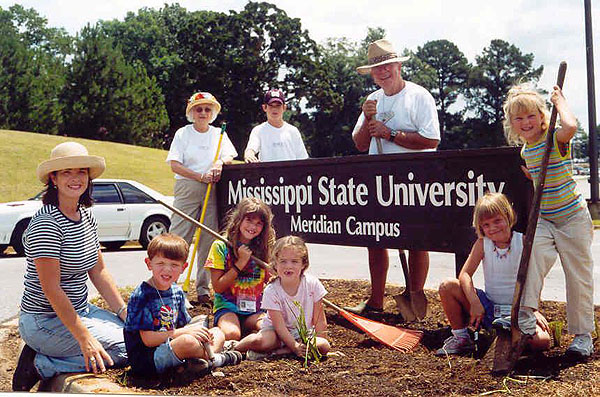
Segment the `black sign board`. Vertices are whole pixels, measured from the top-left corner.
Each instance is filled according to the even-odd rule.
[[[224,214],[245,196],[257,196],[270,205],[274,214],[274,226],[278,236],[292,234],[301,236],[308,242],[325,244],[413,249],[456,253],[461,266],[476,236],[471,225],[473,208],[477,199],[487,191],[503,192],[508,196],[518,214],[517,230],[524,231],[532,185],[523,175],[518,148],[506,147],[473,150],[459,150],[386,155],[364,155],[277,162],[231,165],[224,167],[221,180],[217,185],[219,214]]]

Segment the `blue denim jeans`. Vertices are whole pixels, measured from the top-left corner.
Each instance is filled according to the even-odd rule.
[[[43,379],[48,379],[60,373],[81,372],[86,372],[84,360],[78,342],[55,314],[32,314],[20,312],[19,327],[20,334],[27,345],[37,352],[34,363],[39,373]],[[127,356],[123,332],[124,323],[114,313],[101,309],[89,303],[88,307],[78,312],[79,317],[83,323],[111,357],[114,362],[115,366],[124,366],[127,362]]]

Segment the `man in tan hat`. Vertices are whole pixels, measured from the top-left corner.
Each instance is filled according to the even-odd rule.
[[[362,107],[362,111],[355,126],[352,136],[357,149],[372,154],[383,154],[435,150],[440,142],[439,122],[434,98],[425,88],[403,79],[401,73],[402,62],[408,60],[409,56],[399,56],[389,41],[381,38],[368,46],[368,65],[356,68],[360,74],[370,74],[380,89],[370,94]],[[429,267],[429,257],[427,251],[409,251],[409,280],[407,280],[407,293],[396,297],[399,310],[406,321],[425,317],[427,310],[427,302],[423,290]],[[389,261],[387,249],[369,247],[369,263],[371,278],[371,297],[367,300],[349,310],[355,313],[362,313],[383,311],[383,301]]]

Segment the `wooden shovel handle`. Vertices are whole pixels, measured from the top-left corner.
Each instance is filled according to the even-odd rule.
[[[553,140],[554,132],[557,116],[557,111],[556,106],[553,106],[548,129],[545,145],[545,150],[541,165],[540,174],[537,180],[533,199],[530,208],[526,232],[523,243],[523,248],[517,276],[511,311],[511,330],[513,342],[519,337],[520,330],[518,324],[518,313],[524,285],[526,280],[528,267],[540,209],[541,202],[550,155],[553,147]],[[557,85],[562,89],[565,78],[567,66],[566,61],[560,63],[557,80]]]

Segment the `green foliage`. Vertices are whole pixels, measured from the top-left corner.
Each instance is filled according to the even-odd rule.
[[[364,40],[356,42],[343,38],[331,38],[319,45],[313,41],[298,18],[292,18],[275,5],[264,2],[248,2],[241,12],[188,11],[176,3],[159,9],[142,8],[120,20],[105,21],[83,28],[74,40],[62,29],[48,28],[46,20],[34,10],[15,5],[0,11],[0,127],[91,138],[156,147],[168,147],[176,130],[187,123],[184,113],[187,99],[195,91],[210,91],[222,103],[222,112],[214,123],[228,122],[228,133],[240,153],[246,145],[251,128],[265,119],[261,106],[263,92],[270,87],[282,88],[288,95],[287,120],[300,127],[312,158],[357,154],[351,135],[365,97],[377,88],[370,77],[359,75],[355,69],[366,62],[368,43],[386,36],[383,28],[369,28]],[[492,40],[471,66],[456,45],[447,40],[435,40],[423,44],[416,51],[402,50],[412,58],[403,64],[403,78],[428,88],[437,102],[442,135],[441,149],[471,148],[504,145],[501,105],[510,86],[518,80],[538,81],[543,67],[533,67],[533,56],[502,40]],[[574,154],[582,158],[587,149],[584,138],[577,135],[574,141]],[[457,108],[464,100],[466,107]]]
[[[476,65],[470,72],[468,84],[468,90],[465,95],[467,100],[467,110],[473,112],[477,120],[476,124],[488,126],[486,134],[479,127],[474,130],[475,139],[478,135],[482,138],[476,141],[478,146],[501,146],[506,144],[502,131],[501,121],[503,116],[502,105],[510,86],[522,81],[537,82],[543,71],[543,66],[533,68],[533,54],[524,54],[515,46],[505,41],[496,39],[491,41],[489,46],[484,49],[482,55],[476,57]]]
[[[470,66],[466,58],[456,45],[447,40],[434,40],[426,43],[423,47],[419,47],[415,55],[419,59],[424,63],[423,67],[427,73],[433,76],[433,84],[429,85],[426,81],[423,85],[429,89],[439,108],[439,118],[442,137],[444,137],[444,131],[456,125],[456,119],[451,116],[448,108],[455,103],[460,95],[464,94],[470,70]]]
[[[589,148],[588,150],[589,143],[589,139],[588,135],[584,129],[582,128],[581,123],[577,120],[577,129],[573,138],[571,141],[572,149],[572,157],[575,158],[584,160],[589,162]]]
[[[297,300],[292,303],[299,309],[299,314],[296,319],[296,326],[301,340],[306,346],[304,365],[306,368],[308,365],[308,361],[312,360],[319,363],[322,356],[318,349],[316,342],[316,332],[314,327],[308,328],[305,318],[305,313],[302,306]]]
[[[65,114],[65,130],[69,135],[87,138],[98,138],[116,142],[131,143],[148,146],[162,141],[162,131],[169,125],[161,93],[153,78],[148,77],[144,66],[139,62],[127,63],[118,47],[114,45],[113,41],[97,28],[88,25],[81,31],[76,44],[76,51],[67,80],[67,87],[63,96],[66,105]]]
[[[62,113],[63,106],[58,99],[64,84],[65,58],[70,49],[71,39],[63,29],[48,28],[46,19],[39,16],[34,9],[25,9],[19,5],[15,5],[6,10],[0,9],[0,63],[2,70],[0,77],[0,127],[57,134],[62,124]]]

